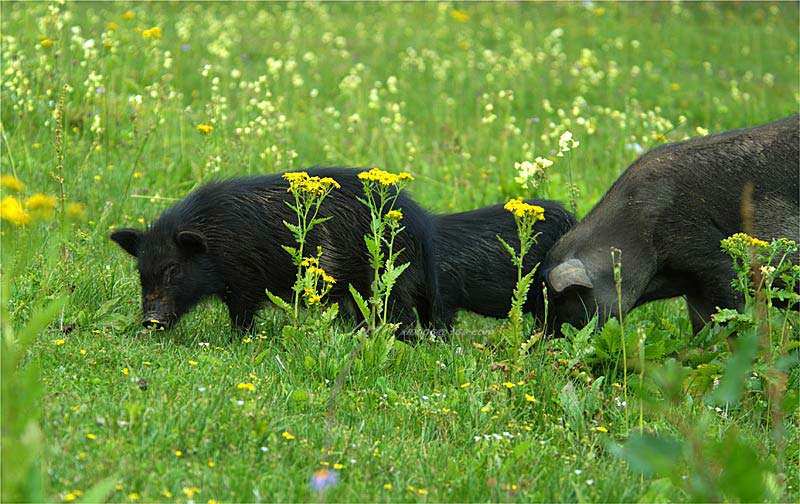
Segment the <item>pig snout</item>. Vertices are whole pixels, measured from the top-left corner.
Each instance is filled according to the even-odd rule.
[[[174,322],[175,316],[172,304],[156,295],[151,295],[144,296],[143,305],[143,319],[142,323],[145,328],[152,329],[168,329]]]

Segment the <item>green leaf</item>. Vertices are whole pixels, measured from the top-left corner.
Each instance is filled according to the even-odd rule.
[[[46,327],[52,322],[68,300],[68,296],[62,295],[51,301],[44,307],[35,311],[27,325],[19,332],[19,336],[15,346],[14,358],[9,364],[12,369],[16,367],[27,349],[36,337],[43,332]]]
[[[281,246],[295,261],[295,263],[298,263],[303,259],[299,257],[298,250],[294,247],[286,245],[281,245]]]
[[[368,307],[366,302],[357,290],[349,283],[348,288],[358,308],[365,320],[369,321],[370,317],[370,311]]]
[[[559,393],[559,401],[562,408],[570,419],[577,425],[582,419],[583,408],[581,402],[576,393],[572,382],[567,382],[566,384]]]
[[[717,405],[732,404],[737,403],[743,391],[745,379],[752,368],[752,364],[756,356],[758,348],[758,337],[756,328],[752,327],[738,333],[737,348],[733,355],[726,362],[724,375],[720,378],[719,386],[707,397],[707,402]]]
[[[294,235],[298,235],[302,231],[300,227],[297,225],[290,223],[289,222],[284,220],[283,223]]]
[[[81,500],[81,502],[92,503],[105,502],[112,492],[118,478],[115,474],[104,479],[97,483],[88,490],[86,491]]]
[[[391,291],[391,289],[396,282],[399,277],[408,267],[411,263],[406,263],[395,267],[391,267],[386,270],[382,277],[382,281],[384,285],[387,292]]]
[[[288,314],[288,315],[293,316],[294,310],[292,306],[281,298],[273,294],[268,290],[265,291],[270,301],[279,308]]]
[[[498,235],[496,235],[497,239],[501,242],[501,244],[506,251],[512,258],[516,258],[517,254],[516,250],[510,245],[501,237]]]
[[[671,476],[677,471],[683,470],[685,466],[681,463],[683,444],[676,439],[648,434],[634,433],[622,447],[616,446],[612,447],[612,452],[624,459],[629,463],[632,470],[648,475]]]
[[[758,502],[763,500],[767,491],[764,472],[766,468],[763,459],[756,450],[744,442],[743,438],[732,428],[727,433],[725,437],[719,444],[719,450],[716,459],[722,466],[719,482],[720,489],[728,497],[741,502]]]
[[[299,389],[292,392],[291,397],[292,401],[297,402],[305,402],[309,400],[310,396],[308,392],[304,390]]]

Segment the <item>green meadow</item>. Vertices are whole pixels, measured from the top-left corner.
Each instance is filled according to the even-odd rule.
[[[562,339],[538,338],[522,355],[502,337],[506,322],[461,312],[452,336],[408,342],[369,337],[343,322],[324,332],[283,331],[288,318],[273,306],[262,309],[253,335],[236,334],[220,301],[205,301],[169,332],[141,328],[140,284],[134,261],[107,238],[115,227],[144,227],[175,201],[208,180],[323,165],[371,167],[414,175],[407,192],[432,212],[455,212],[507,201],[518,196],[561,200],[581,218],[639,154],[666,142],[768,122],[796,112],[800,101],[797,3],[385,3],[202,3],[4,2],[0,4],[2,43],[1,125],[3,321],[3,358],[3,500],[151,502],[310,501],[798,501],[800,451],[796,317],[745,361],[717,327],[693,337],[683,300],[654,302],[599,330],[571,331]],[[554,162],[521,185],[520,168],[540,157]],[[559,139],[569,130],[578,144],[559,158]],[[735,390],[723,402],[715,389]],[[540,330],[527,320],[528,334]]]

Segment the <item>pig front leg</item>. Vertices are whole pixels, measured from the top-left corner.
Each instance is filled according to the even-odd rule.
[[[694,289],[689,291],[686,297],[690,319],[694,334],[698,333],[707,324],[711,321],[711,317],[717,312],[717,308],[740,308],[741,300],[730,286],[733,276],[733,271],[728,265],[720,261],[720,265],[716,267],[711,267],[698,274]]]
[[[232,326],[237,330],[241,332],[250,332],[253,328],[255,315],[259,307],[258,303],[254,303],[240,298],[230,298],[224,301],[228,309]]]

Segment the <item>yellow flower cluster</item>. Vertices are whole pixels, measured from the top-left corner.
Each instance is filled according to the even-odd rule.
[[[21,226],[29,223],[31,218],[29,213],[25,210],[19,200],[12,196],[5,196],[0,202],[0,219],[8,221],[14,225]]]
[[[330,177],[309,176],[307,172],[290,172],[284,174],[283,178],[289,182],[289,192],[298,193],[298,192],[321,196],[333,188],[341,188],[340,184]]]
[[[40,193],[36,193],[28,198],[26,201],[26,205],[27,209],[35,213],[39,217],[46,218],[50,218],[56,205],[57,201],[56,197]]]
[[[309,273],[319,276],[325,283],[329,284],[333,284],[337,281],[335,279],[321,268],[317,266],[311,266],[307,269]]]
[[[255,385],[252,383],[246,382],[248,383],[238,383],[237,385],[237,389],[240,390],[245,390],[249,392],[251,392],[255,391]]]
[[[461,10],[455,9],[451,9],[450,14],[451,18],[458,22],[464,23],[470,20],[469,14]]]
[[[162,31],[160,27],[153,27],[151,28],[142,30],[141,34],[143,38],[148,39],[160,39],[162,36]]]
[[[307,286],[304,290],[304,294],[308,305],[313,305],[318,303],[322,301],[322,296],[313,289]]]
[[[401,210],[389,210],[385,215],[386,219],[393,221],[398,221],[402,220],[403,216],[403,214]]]
[[[516,218],[530,217],[535,221],[540,221],[545,220],[544,209],[540,206],[528,204],[520,198],[516,198],[507,202],[504,207],[508,211],[512,213]]]
[[[319,262],[317,258],[315,257],[306,257],[301,261],[301,265],[305,267],[318,266]]]
[[[196,126],[196,130],[201,133],[205,135],[208,135],[212,133],[214,129],[213,125],[205,123],[201,123]]]
[[[363,181],[374,182],[384,186],[389,186],[396,185],[400,182],[414,180],[411,174],[407,172],[402,172],[398,174],[387,172],[376,167],[375,167],[367,171],[358,173],[358,178]]]
[[[183,494],[189,499],[192,499],[196,494],[200,492],[200,489],[197,487],[191,486],[193,487],[183,487],[182,490]]]
[[[2,175],[0,178],[0,187],[7,189],[14,192],[19,192],[24,188],[24,184],[17,178],[12,175]]]
[[[741,245],[759,248],[764,248],[770,245],[769,243],[763,240],[754,237],[745,233],[737,233],[721,241],[724,243],[722,244],[732,246]]]
[[[51,38],[47,37],[43,37],[40,41],[40,43],[41,47],[46,49],[51,47],[54,45],[54,41]]]
[[[15,196],[7,196],[0,200],[0,219],[17,226],[23,226],[35,219],[46,219],[51,218],[57,203],[57,197],[41,193],[35,193],[23,201]],[[12,175],[1,175],[0,180],[0,187],[13,192],[19,192],[25,187],[24,183]],[[85,208],[83,204],[75,202],[70,202],[65,209],[67,217],[78,220],[84,216]]]

